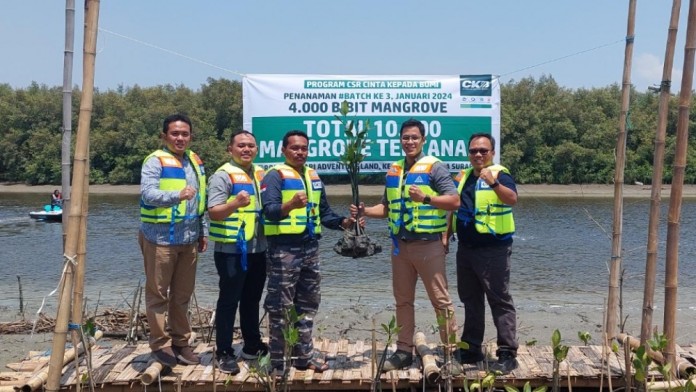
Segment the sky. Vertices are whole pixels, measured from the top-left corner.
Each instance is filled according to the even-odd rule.
[[[131,86],[184,85],[197,91],[209,78],[239,80],[246,74],[410,75],[494,74],[504,83],[530,77],[550,76],[561,86],[573,89],[601,87],[622,83],[629,1],[609,0],[352,0],[348,1],[316,0],[101,0],[94,86],[101,91]],[[0,49],[4,55],[0,65],[0,82],[23,89],[34,82],[50,86],[62,86],[65,39],[65,0],[5,0],[0,18]],[[672,0],[637,1],[631,80],[639,92],[661,82]],[[76,0],[73,85],[81,86],[84,13],[84,1]],[[672,78],[672,91],[678,91],[683,61],[688,1],[683,1]]]

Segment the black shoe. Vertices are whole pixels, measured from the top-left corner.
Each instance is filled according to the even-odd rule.
[[[240,373],[240,369],[234,356],[224,353],[217,358],[218,363],[218,367],[221,372],[226,373],[233,375]]]
[[[268,346],[264,343],[258,343],[260,344],[249,346],[245,345],[240,352],[240,357],[246,360],[255,360],[259,358],[268,354],[269,350]]]
[[[507,374],[509,373],[518,367],[518,364],[515,353],[508,351],[498,351],[498,360],[489,366],[490,370],[495,371],[501,372],[503,374]]]
[[[462,349],[458,349],[454,354],[455,359],[461,364],[475,364],[484,360],[485,358],[484,354],[480,350]]]
[[[400,369],[411,366],[413,361],[413,357],[412,353],[402,350],[397,350],[393,355],[386,360],[381,371],[385,372]]]

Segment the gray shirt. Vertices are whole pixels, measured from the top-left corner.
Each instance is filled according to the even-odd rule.
[[[207,215],[199,216],[197,212],[200,192],[197,174],[188,157],[184,156],[182,163],[186,178],[186,183],[197,190],[196,197],[186,202],[186,218],[172,225],[168,223],[149,223],[141,222],[140,228],[146,240],[159,245],[185,245],[195,243],[200,236],[208,237],[208,222]],[[160,159],[156,156],[152,156],[144,162],[141,172],[141,201],[146,204],[161,207],[173,207],[180,203],[179,191],[165,191],[159,189],[159,183],[162,170]]]
[[[432,165],[430,176],[430,184],[434,191],[441,195],[457,195],[457,190],[453,179],[446,166],[441,162],[437,162]],[[436,240],[441,238],[440,233],[417,233],[407,230],[402,224],[396,237],[405,240]],[[405,165],[403,174],[404,178],[413,165],[408,166],[405,160],[404,163]],[[381,203],[388,207],[385,187]],[[426,156],[421,153],[416,162]]]
[[[225,204],[230,195],[230,191],[232,187],[232,183],[227,172],[222,170],[218,170],[210,177],[208,185],[208,209],[221,204]],[[261,218],[257,217],[253,238],[247,242],[247,249],[248,253],[259,253],[264,252],[267,248],[267,241],[264,232]],[[215,246],[214,251],[223,253],[238,254],[236,243],[229,243],[215,242]],[[253,172],[244,170],[254,182],[254,186],[258,190],[259,186]],[[256,195],[256,205],[255,209],[261,211],[261,199],[260,195]],[[243,170],[239,165],[230,160],[230,164]]]

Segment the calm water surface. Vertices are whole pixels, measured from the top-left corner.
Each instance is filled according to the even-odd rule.
[[[579,312],[601,318],[607,290],[608,262],[610,258],[613,202],[609,199],[564,198],[560,199],[534,199],[521,193],[515,212],[517,231],[513,248],[513,269],[511,285],[519,313],[552,312],[562,317]],[[28,217],[28,212],[42,206],[49,195],[0,194],[0,239],[3,271],[0,275],[0,308],[13,317],[20,303],[17,276],[21,277],[28,312],[35,312],[44,297],[57,287],[63,266],[60,224],[35,221]],[[144,279],[141,255],[136,241],[139,222],[138,197],[133,195],[91,195],[89,202],[86,290],[89,306],[94,306],[99,297],[100,306],[125,307],[139,281]],[[336,255],[332,248],[341,233],[325,230],[321,252],[323,276],[322,312],[358,303],[377,310],[392,306],[389,254],[385,252],[371,258],[354,260]],[[648,218],[649,200],[627,200],[624,209],[624,314],[635,320],[640,318]],[[691,283],[696,277],[696,201],[684,200],[682,207],[680,256],[679,321],[688,324],[696,324],[696,290]],[[217,294],[217,276],[211,251],[201,255],[197,277],[196,295],[199,305],[213,307]],[[656,299],[655,323],[662,324],[663,281],[667,203],[665,199],[663,206]],[[368,232],[387,249],[390,245],[384,221],[368,220]],[[453,299],[457,305],[454,257],[452,253],[447,259]],[[329,197],[336,212],[347,214],[348,197]],[[429,309],[427,298],[419,283],[418,309]],[[44,309],[52,315],[55,311],[55,297],[48,299]],[[377,198],[365,199],[368,204],[376,202]]]

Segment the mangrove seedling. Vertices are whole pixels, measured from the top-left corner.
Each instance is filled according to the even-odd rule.
[[[521,390],[514,386],[508,385],[504,385],[504,389],[508,392],[546,392],[547,388],[547,386],[540,386],[536,388],[532,389],[532,388],[529,381],[527,381]]]
[[[590,333],[586,331],[578,331],[578,337],[584,344],[586,347],[588,344],[588,343],[592,338]]]
[[[393,343],[394,336],[398,335],[398,334],[401,329],[401,327],[396,324],[396,319],[394,315],[392,315],[391,321],[387,324],[381,323],[382,328],[387,336],[384,349],[376,370],[375,378],[373,380],[371,391],[382,391],[381,386],[381,378],[382,370],[384,366],[386,359],[389,346]]]
[[[367,136],[370,126],[370,120],[358,121],[355,117],[349,120],[350,104],[344,100],[341,104],[340,112],[341,116],[335,116],[340,123],[345,137],[345,152],[340,156],[340,161],[345,167],[350,180],[352,195],[352,204],[360,207],[359,186],[359,179],[360,165],[366,157],[365,150],[370,141]],[[338,241],[334,247],[335,252],[341,255],[356,258],[370,256],[381,252],[381,246],[370,239],[359,224],[354,224],[352,229],[344,231],[343,237]],[[359,211],[356,219],[360,219]]]
[[[296,323],[304,316],[298,314],[294,306],[286,310],[284,319],[285,325],[281,329],[285,340],[283,362],[283,371],[280,380],[282,390],[289,391],[289,384],[287,381],[292,360],[292,352],[294,347],[299,341],[299,330]],[[260,355],[255,363],[250,363],[248,375],[245,381],[252,377],[256,379],[263,387],[265,392],[274,392],[278,390],[277,385],[277,378],[271,362],[270,353],[264,355]]]
[[[569,349],[569,347],[565,345],[561,344],[561,334],[558,329],[553,331],[551,339],[554,359],[553,364],[553,392],[558,392],[560,389],[560,363],[566,359]]]

